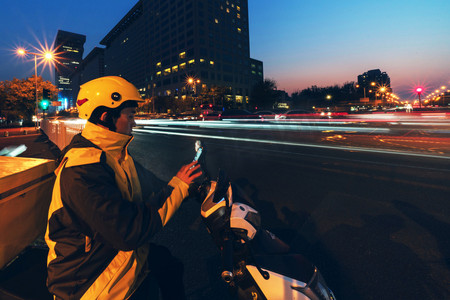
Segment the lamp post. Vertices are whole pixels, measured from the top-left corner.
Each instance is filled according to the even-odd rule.
[[[445,98],[445,92],[446,86],[441,86],[442,92],[443,93],[442,98],[442,105],[444,108],[445,104],[444,100]]]
[[[423,92],[423,88],[421,87],[417,87],[416,90],[415,90],[418,95],[419,99],[419,108],[421,108],[421,93]]]
[[[37,130],[38,126],[38,105],[37,84],[37,58],[38,56],[48,61],[52,61],[54,60],[54,56],[53,52],[47,51],[40,53],[36,53],[28,51],[22,48],[17,49],[17,54],[21,56],[26,56],[24,55],[30,54],[34,56],[34,61],[35,81],[35,112],[36,118],[35,127]]]
[[[197,94],[196,85],[201,83],[200,79],[196,79],[192,77],[189,77],[187,80],[188,84],[193,86],[193,92],[195,96]],[[194,101],[196,100],[194,96],[193,99],[194,97]]]
[[[381,87],[380,87],[378,91],[379,91],[381,95],[382,102],[383,104],[384,100],[386,100],[385,94],[386,90],[386,88],[387,87],[383,86]]]

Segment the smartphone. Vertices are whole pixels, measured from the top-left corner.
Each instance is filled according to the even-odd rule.
[[[198,161],[200,158],[203,151],[203,148],[201,147],[199,147],[198,150],[197,150],[194,158],[193,161]]]

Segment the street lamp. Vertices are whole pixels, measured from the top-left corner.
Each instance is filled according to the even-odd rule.
[[[200,79],[192,78],[194,77],[189,77],[187,80],[187,82],[188,84],[193,86],[193,91],[195,96],[197,94],[196,85],[201,83]],[[195,101],[195,98],[194,99]]]
[[[445,98],[445,92],[446,86],[441,86],[442,92],[443,92],[442,101],[442,105],[444,108],[445,104],[445,100],[444,102]]]
[[[416,90],[415,90],[418,95],[419,99],[419,108],[421,108],[421,93],[423,92],[423,88],[421,87],[417,87]]]
[[[386,88],[387,87],[383,86],[381,87],[380,87],[378,91],[380,92],[382,101],[383,103],[383,99],[387,98],[386,97],[385,92],[386,92]]]
[[[24,56],[28,54],[30,54],[34,56],[34,60],[35,78],[35,102],[36,100],[35,107],[35,112],[36,118],[35,127],[37,130],[38,126],[38,105],[37,84],[37,58],[38,56],[45,60],[49,62],[51,62],[55,60],[54,55],[54,53],[50,51],[45,51],[40,53],[36,53],[28,51],[22,48],[18,48],[20,49],[17,49],[17,54],[20,56]]]

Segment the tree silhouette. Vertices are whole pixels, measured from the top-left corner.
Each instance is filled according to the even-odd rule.
[[[251,91],[249,105],[251,109],[259,108],[257,109],[272,109],[274,104],[278,100],[277,87],[275,80],[271,79],[265,79],[265,80],[254,85]]]
[[[0,81],[0,116],[6,117],[10,122],[18,119],[23,119],[31,121],[33,115],[34,115],[36,104],[36,96],[35,98],[36,85],[35,76],[23,79],[12,78],[14,79],[10,81]],[[51,100],[56,98],[59,90],[49,81],[44,81],[41,76],[37,76],[37,91],[38,101],[42,99],[42,95],[43,89],[48,89],[52,96]]]

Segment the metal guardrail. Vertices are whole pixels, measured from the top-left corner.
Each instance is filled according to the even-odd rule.
[[[61,150],[70,143],[73,136],[81,132],[85,125],[85,121],[80,119],[45,119],[41,121],[41,128],[51,141]]]

